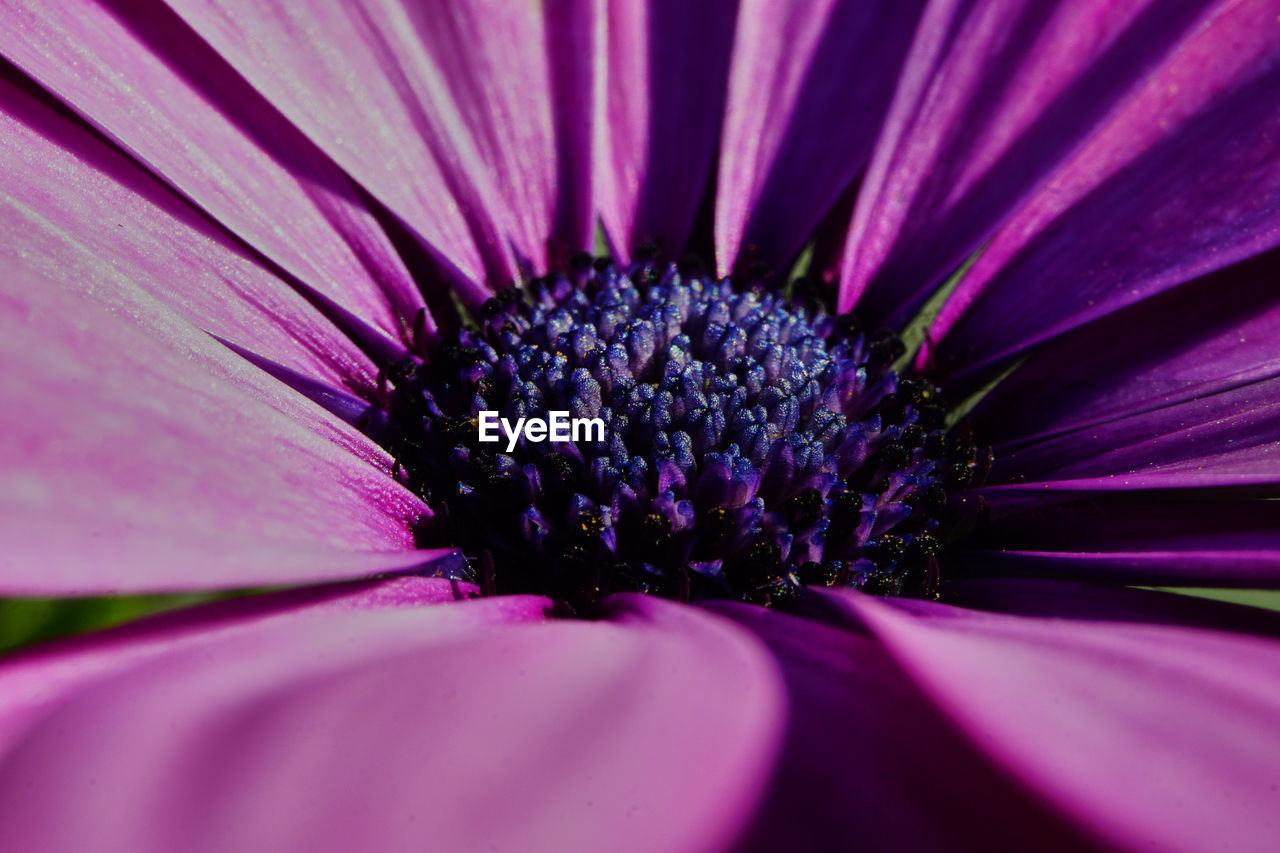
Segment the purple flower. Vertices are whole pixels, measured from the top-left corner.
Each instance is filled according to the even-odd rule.
[[[0,72],[0,594],[56,596],[283,587],[49,644],[0,661],[0,839],[20,850],[597,850],[1046,848],[1263,849],[1273,846],[1280,795],[1280,620],[1272,613],[1133,586],[1276,587],[1280,579],[1277,339],[1280,317],[1280,19],[1271,0],[996,2],[448,0],[428,4],[116,0],[3,10]],[[605,439],[481,443],[473,420],[486,410],[514,420],[562,411],[605,422]]]

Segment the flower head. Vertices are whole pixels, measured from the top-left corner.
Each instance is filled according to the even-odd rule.
[[[803,583],[897,592],[936,586],[937,515],[946,503],[946,487],[968,479],[967,449],[948,438],[934,388],[898,377],[886,362],[897,352],[894,338],[869,340],[845,319],[791,306],[780,296],[649,263],[623,271],[585,259],[570,277],[559,275],[501,293],[483,306],[479,324],[425,363],[400,370],[390,411],[400,430],[393,443],[414,487],[436,508],[436,544],[456,543],[475,556],[487,590],[545,592],[579,612],[593,611],[610,591],[639,591],[683,600],[725,597],[768,604],[796,597]],[[599,430],[556,445],[513,436],[506,446],[487,444],[478,423],[485,412],[518,423],[557,412],[602,422]]]
[[[0,661],[0,838],[28,850],[801,849],[984,847],[1257,848],[1270,845],[1280,758],[1280,624],[1268,613],[1128,585],[1277,586],[1276,291],[1280,228],[1280,22],[1269,0],[1023,2],[819,0],[267,3],[254,0],[104,0],[51,10],[6,3],[0,41],[0,291],[0,592],[13,596],[277,588],[39,647]],[[585,434],[554,442],[515,425],[560,414],[587,422]],[[490,415],[510,433],[487,441]]]

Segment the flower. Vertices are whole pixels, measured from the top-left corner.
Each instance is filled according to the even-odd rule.
[[[1276,586],[1275,276],[1280,240],[1280,20],[1267,0],[1023,2],[443,2],[427,5],[114,0],[52,10],[6,5],[0,74],[0,400],[0,584],[6,596],[285,587],[41,646],[0,662],[0,835],[18,850],[800,849],[984,847],[1267,848],[1280,792],[1280,627],[1272,613],[1128,585]],[[539,413],[555,404],[609,417],[616,446],[575,445],[580,458],[482,449],[458,425],[483,404]],[[612,263],[583,266],[599,221]],[[880,327],[920,337],[908,361]],[[669,266],[688,249],[714,267]]]

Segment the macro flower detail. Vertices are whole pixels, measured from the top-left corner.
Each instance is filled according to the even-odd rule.
[[[0,656],[0,836],[7,848],[43,851],[741,850],[956,849],[1266,850],[1274,846],[1280,777],[1280,621],[1273,610],[1158,589],[1280,590],[1280,297],[1280,22],[1273,0],[543,0],[280,2],[276,0],[2,0],[0,58],[0,613],[53,612],[38,641]],[[98,631],[60,617],[156,601],[177,607]],[[551,439],[561,413],[586,429]]]
[[[934,388],[899,378],[886,362],[902,352],[896,338],[867,336],[820,308],[794,310],[782,298],[648,262],[623,272],[583,257],[574,273],[537,280],[523,292],[507,289],[483,306],[480,326],[422,364],[397,369],[388,416],[400,428],[390,444],[413,485],[436,509],[435,544],[461,543],[478,565],[467,577],[488,591],[545,592],[577,613],[592,613],[609,592],[636,591],[680,599],[731,598],[767,604],[792,599],[806,583],[883,592],[930,594],[936,589],[937,516],[946,504],[946,487],[965,484],[977,450],[948,437]],[[603,421],[602,435],[557,446],[522,440],[518,452],[484,445],[478,419],[487,410],[514,421],[558,411]]]

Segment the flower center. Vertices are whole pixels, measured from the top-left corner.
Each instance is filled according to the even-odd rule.
[[[896,337],[866,337],[847,319],[760,292],[646,263],[622,271],[604,262],[578,262],[570,276],[554,275],[501,293],[485,305],[478,325],[397,383],[391,413],[406,437],[395,450],[398,460],[437,515],[427,543],[461,545],[475,580],[487,591],[545,593],[578,614],[589,614],[610,591],[641,591],[679,599],[729,598],[768,604],[789,600],[805,585],[847,586],[885,594],[931,594],[937,583],[938,528],[948,491],[969,477],[975,456],[972,444],[949,437],[933,386],[897,375],[888,364],[902,352]]]

